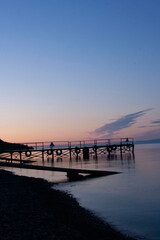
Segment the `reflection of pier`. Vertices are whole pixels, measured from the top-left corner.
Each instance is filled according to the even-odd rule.
[[[88,159],[92,154],[96,158],[101,154],[106,154],[110,157],[112,154],[116,154],[119,152],[122,158],[123,153],[129,152],[134,154],[134,142],[133,138],[123,138],[119,139],[102,139],[83,141],[65,141],[45,142],[39,142],[20,144],[10,144],[8,149],[0,149],[0,160],[8,160],[12,162],[15,161],[19,161],[22,163],[30,161],[37,158],[41,157],[44,162],[45,156],[51,157],[53,162],[55,157],[68,156],[71,160],[75,155],[78,160],[78,156],[83,156],[84,159]]]

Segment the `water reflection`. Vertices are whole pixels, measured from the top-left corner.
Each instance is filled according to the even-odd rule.
[[[113,151],[112,153],[108,154],[107,155],[106,151],[101,151],[100,153],[96,155],[93,151],[88,155],[88,159],[85,154],[85,158],[84,159],[83,153],[76,155],[78,154],[73,154],[72,158],[70,159],[69,155],[64,153],[64,154],[52,156],[52,155],[46,153],[42,156],[41,152],[35,154],[35,156],[33,152],[32,156],[27,158],[27,159],[31,161],[27,164],[36,165],[55,167],[70,168],[88,169],[105,170],[122,171],[122,169],[135,168],[135,157],[133,152],[131,151],[126,151],[121,154],[120,153],[120,152]],[[24,171],[26,174],[26,170],[21,170],[22,175]],[[39,173],[38,172],[35,176],[35,178],[37,174],[39,177]],[[7,157],[6,155],[5,153],[5,157]],[[26,164],[28,163],[23,163]],[[17,171],[19,170],[14,170]]]
[[[109,170],[108,168],[112,169],[117,168],[115,169],[120,170],[126,168],[134,168],[135,166],[135,156],[133,152],[127,152],[122,154],[113,153],[109,155],[107,154],[96,155],[94,154],[90,154],[89,158],[83,158],[83,155],[73,156],[72,159],[64,155],[59,156],[52,158],[51,156],[47,156],[46,159],[44,157],[43,166],[50,166],[68,168],[86,168],[90,169]],[[32,164],[36,165],[41,165],[42,162],[40,158],[37,161]]]

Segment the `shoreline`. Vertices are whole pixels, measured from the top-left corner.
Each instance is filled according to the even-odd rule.
[[[90,211],[80,206],[76,199],[65,192],[52,188],[53,184],[45,180],[38,178],[19,176],[5,170],[0,170],[0,224],[0,232],[1,240],[12,239],[12,240],[44,239],[49,240],[53,239],[58,240],[95,240],[99,239],[104,240],[110,239],[111,240],[134,240],[135,238],[126,236],[113,228],[107,223],[97,217]]]

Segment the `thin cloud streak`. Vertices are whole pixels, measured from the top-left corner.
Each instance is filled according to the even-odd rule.
[[[118,119],[113,122],[106,124],[99,128],[95,129],[96,130],[92,133],[98,135],[106,134],[111,137],[113,135],[117,132],[123,129],[130,127],[137,122],[137,118],[141,117],[147,113],[149,111],[153,109],[151,107],[150,109],[146,109],[141,111],[126,115]]]
[[[159,124],[160,122],[160,120],[156,120],[158,121],[153,121],[150,123],[155,124]]]
[[[140,126],[137,128],[147,128],[149,126]]]
[[[139,128],[156,128],[160,127],[160,124],[155,124],[154,125],[142,126],[137,127]]]

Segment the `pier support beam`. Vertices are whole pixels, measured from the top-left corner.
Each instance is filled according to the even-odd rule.
[[[54,160],[54,151],[52,151],[52,163]]]
[[[69,148],[70,160],[72,160],[72,150],[73,149]]]
[[[42,150],[42,161],[44,161],[44,150]]]
[[[82,150],[78,147],[75,147],[76,159],[77,160],[78,160],[78,156],[81,151]]]
[[[13,152],[10,152],[11,158],[11,164],[12,162],[13,156]]]
[[[120,145],[120,152],[121,160],[123,160],[122,149],[122,145]]]
[[[97,152],[98,148],[97,145],[94,145],[93,150],[95,153],[95,157],[97,160]]]
[[[19,152],[20,158],[20,164],[22,161],[22,152],[21,151]]]
[[[85,159],[89,159],[89,148],[88,147],[84,147],[83,150],[83,158]]]

